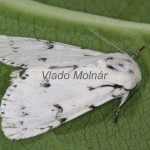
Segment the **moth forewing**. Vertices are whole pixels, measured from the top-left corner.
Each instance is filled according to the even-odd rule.
[[[129,92],[141,81],[141,72],[136,62],[128,55],[124,53],[102,53],[69,45],[60,43],[28,38],[0,36],[0,60],[5,63],[14,66],[19,66],[24,69],[13,74],[12,83],[6,92],[2,100],[1,106],[2,128],[6,137],[10,139],[22,139],[32,137],[57,127],[64,123],[69,121],[91,110],[96,107],[101,105],[116,98],[121,98],[121,102],[118,110],[127,101]]]

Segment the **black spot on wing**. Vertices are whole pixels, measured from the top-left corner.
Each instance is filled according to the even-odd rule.
[[[47,58],[40,58],[37,60],[41,61],[46,62]]]
[[[51,69],[60,68],[58,66],[51,66],[47,69]]]
[[[84,54],[84,56],[89,57],[93,56],[91,57],[97,57],[95,55],[87,54]]]
[[[50,87],[52,85],[50,83],[46,83],[42,86],[46,87]]]
[[[124,64],[122,63],[118,63],[118,66],[123,67],[124,67]]]
[[[49,126],[49,128],[48,126],[49,130],[53,128],[53,126]]]
[[[44,130],[46,128],[40,128],[40,130]]]
[[[24,80],[29,76],[28,74],[24,74],[27,69],[24,69],[19,72],[19,75],[23,81]]]
[[[25,109],[26,107],[22,105],[21,108],[21,110]]]
[[[22,112],[23,116],[28,116],[29,114],[30,113]]]
[[[117,69],[110,65],[105,66],[109,69],[113,70],[117,70]]]
[[[28,65],[24,64],[21,64],[20,66],[21,68],[24,67],[22,68],[27,68]]]
[[[59,120],[61,122],[59,123],[63,123],[68,119],[65,118],[63,118]]]
[[[122,85],[115,84],[112,86],[116,89],[117,88],[123,88],[123,86]]]
[[[40,84],[42,87],[47,88],[51,86],[51,85],[48,80],[46,80],[41,83]]]
[[[20,67],[24,67],[25,65],[26,64],[21,64]]]
[[[13,102],[13,101],[5,98],[1,99],[5,101]]]
[[[22,125],[24,124],[24,121],[20,121],[19,124]]]
[[[113,60],[115,58],[111,57],[109,57],[105,60],[107,61],[108,60]]]
[[[24,76],[22,76],[21,79],[24,80],[27,78]]]
[[[54,48],[54,45],[52,43],[54,42],[50,41],[46,41],[45,44],[47,45],[48,49],[50,49]]]
[[[18,85],[13,85],[14,88],[18,87],[16,86]]]
[[[13,53],[15,53],[19,52],[15,49],[11,51],[15,52]]]
[[[106,84],[102,85],[99,87],[114,87],[114,85]]]
[[[110,87],[116,88],[120,86],[118,85],[119,86],[115,85],[111,85],[107,84],[109,85],[103,85],[95,87],[91,87],[91,86],[87,88],[91,91],[97,89],[97,88]]]
[[[83,55],[86,56],[91,56],[93,55],[85,54]]]
[[[60,112],[63,112],[63,108],[58,104],[54,104],[53,106],[57,108],[57,110],[58,108]]]
[[[97,88],[93,87],[89,86],[91,87],[88,87],[89,91],[91,91]]]
[[[129,72],[130,74],[134,74],[134,71],[130,69]]]
[[[27,127],[23,128],[21,129],[23,130],[27,130]]]
[[[112,94],[112,97],[117,98],[115,97],[119,97],[117,96]]]
[[[92,109],[97,108],[93,105],[90,105],[89,108]]]
[[[133,90],[131,89],[126,89],[124,86],[116,84],[111,84],[113,85],[109,84],[105,84],[100,86],[94,87],[89,87],[87,88],[91,91],[92,90],[96,90],[94,89],[100,88],[111,87],[115,89],[120,88],[121,89],[122,88],[127,91]]]
[[[110,84],[106,85],[102,85],[99,87],[113,87],[114,89],[119,88],[121,89],[122,88],[126,91],[131,91],[133,89],[126,89],[124,86],[116,84],[112,85],[108,85]]]
[[[22,80],[24,80],[30,75],[26,74],[23,74],[21,77]]]
[[[99,87],[112,87],[116,89],[117,88],[122,88],[124,86],[116,84],[112,85],[110,84],[104,84],[106,85],[102,85]]]
[[[49,69],[56,69],[63,68],[61,69],[65,68],[63,69],[68,68],[73,68],[73,70],[77,69],[79,67],[76,65],[72,65],[74,66],[50,66]]]
[[[24,69],[19,72],[19,76],[22,77],[23,73],[24,74],[27,69]]]
[[[73,66],[73,70],[77,69],[78,67],[79,66],[75,65]]]
[[[44,130],[44,129],[48,128],[49,130],[53,128],[53,126],[49,126],[47,127],[43,128],[45,127],[41,128],[40,129],[40,130]]]
[[[50,44],[52,45],[49,45],[48,49],[50,49],[54,48],[54,45]]]
[[[132,63],[132,61],[128,59],[125,61]]]
[[[9,41],[11,47],[12,46],[14,45],[14,41],[12,40]]]
[[[19,47],[11,47],[14,49],[19,49]]]

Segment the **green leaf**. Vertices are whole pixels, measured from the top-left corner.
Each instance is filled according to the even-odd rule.
[[[71,150],[80,149],[85,150],[89,149],[94,150],[102,149],[113,150],[128,149],[135,150],[150,150],[150,142],[149,140],[150,134],[149,130],[150,126],[150,100],[150,82],[149,78],[150,74],[149,60],[150,54],[150,29],[149,8],[150,4],[149,0],[137,0],[133,1],[129,0],[125,1],[113,0],[112,1],[106,0],[79,0],[81,1],[73,0],[68,1],[66,0],[38,0],[39,2],[28,0],[0,0],[0,34],[16,36],[33,37],[42,39],[53,40],[61,42],[84,47],[99,51],[112,52],[117,51],[109,45],[92,34],[88,27],[92,28],[99,34],[115,44],[122,49],[130,54],[144,45],[147,48],[141,54],[137,60],[142,72],[142,84],[139,90],[125,106],[122,110],[118,123],[116,124],[111,121],[105,125],[105,122],[111,113],[117,106],[120,102],[116,100],[103,105],[92,111],[57,128],[42,135],[25,140],[15,141],[11,141],[5,138],[1,130],[0,132],[0,150],[27,150],[25,149],[34,150],[48,150]],[[0,63],[0,97],[2,98],[9,84],[9,75],[15,68]]]
[[[55,6],[57,6],[68,9],[73,10],[95,14],[103,16],[111,17],[121,19],[135,21],[141,22],[145,22],[150,23],[150,18],[148,15],[150,4],[149,0],[127,0],[123,2],[120,2],[120,0],[112,0],[114,1],[106,0],[105,1],[99,0],[101,1],[97,0],[79,0],[81,1],[73,0],[51,0],[34,0],[39,2]]]

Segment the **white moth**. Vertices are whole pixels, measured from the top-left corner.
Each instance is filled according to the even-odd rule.
[[[117,116],[120,109],[134,91],[136,90],[140,83],[141,79],[141,72],[136,62],[128,54],[120,52],[118,53],[103,53],[65,44],[43,40],[39,40],[31,38],[0,36],[0,61],[8,65],[20,67],[23,69],[18,72],[14,72],[12,75],[12,83],[6,92],[2,100],[1,105],[2,129],[6,137],[10,139],[17,139],[15,140],[23,139],[35,136],[57,127],[64,123],[73,119],[91,110],[96,107],[101,105],[116,98],[121,98],[121,102],[119,106],[113,114],[113,115]],[[93,76],[90,76],[93,72]]]

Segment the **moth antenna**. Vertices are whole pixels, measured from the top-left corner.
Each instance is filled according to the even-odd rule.
[[[144,51],[142,50],[146,47],[144,46],[140,48],[140,49],[133,53],[134,54],[130,57],[134,58],[138,56],[141,52],[142,51]]]
[[[124,53],[126,53],[118,47],[112,43],[108,41],[108,40],[103,37],[99,35],[89,27],[88,27],[91,32],[99,38],[107,43],[111,45],[121,52]]]

